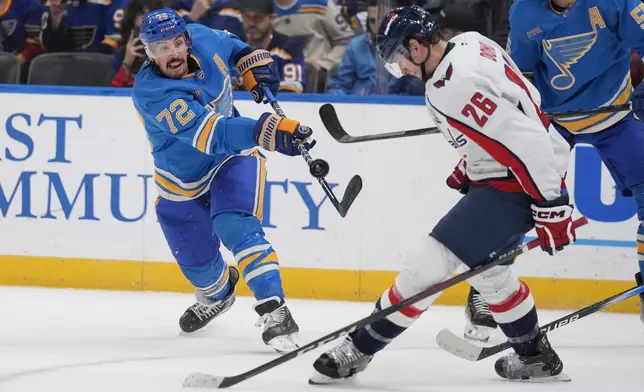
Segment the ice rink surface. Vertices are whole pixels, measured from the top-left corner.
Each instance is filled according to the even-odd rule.
[[[224,376],[238,374],[278,356],[261,342],[260,329],[254,326],[258,316],[251,310],[252,298],[240,297],[230,311],[204,329],[186,336],[178,329],[178,318],[193,301],[192,295],[162,293],[120,292],[0,287],[0,392],[44,391],[53,392],[139,392],[191,391],[182,387],[183,380],[190,372],[199,371]],[[564,362],[564,370],[573,380],[569,383],[532,384],[509,382],[498,378],[493,370],[494,358],[475,363],[465,361],[440,350],[433,339],[442,327],[449,327],[460,334],[463,322],[462,309],[455,307],[435,307],[428,312],[396,341],[378,355],[354,384],[346,386],[309,386],[307,382],[312,363],[322,349],[306,354],[228,390],[285,392],[306,391],[462,391],[466,392],[541,391],[635,391],[644,389],[644,328],[635,315],[603,313],[594,315],[551,333],[550,339]],[[289,304],[300,327],[302,342],[311,341],[370,313],[373,304],[293,300]],[[562,312],[541,312],[542,323],[552,320]]]

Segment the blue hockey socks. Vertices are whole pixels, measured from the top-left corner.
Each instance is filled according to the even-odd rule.
[[[239,269],[252,292],[257,300],[264,299],[275,296],[281,298],[285,297],[283,290],[279,267],[279,261],[276,253],[269,242],[264,237],[264,233],[259,220],[254,216],[238,213],[223,213],[216,216],[213,220],[214,230],[228,250],[232,252]]]

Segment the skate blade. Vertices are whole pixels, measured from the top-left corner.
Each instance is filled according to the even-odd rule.
[[[547,377],[534,378],[521,380],[514,380],[512,381],[517,381],[531,383],[539,383],[562,382],[570,382],[571,378],[566,374],[562,372],[559,375]]]
[[[191,373],[185,380],[182,387],[191,388],[219,388],[219,387],[223,381],[224,377],[214,376],[209,374],[203,373]]]
[[[495,328],[484,326],[475,326],[468,321],[465,328],[463,336],[466,340],[477,343],[486,343],[488,342],[492,332]]]
[[[283,355],[288,353],[300,347],[299,342],[299,337],[297,333],[289,335],[276,337],[269,341],[267,344],[273,348],[274,350]]]
[[[356,379],[357,374],[344,378],[333,378],[322,374],[314,369],[312,374],[308,381],[309,385],[318,385],[341,384],[347,384],[351,383]]]

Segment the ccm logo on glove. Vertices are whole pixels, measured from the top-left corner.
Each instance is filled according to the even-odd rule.
[[[535,220],[547,222],[558,222],[568,217],[572,212],[572,210],[568,211],[569,210],[548,211],[540,210],[533,210],[533,216]]]
[[[541,249],[551,255],[555,254],[563,248],[576,240],[575,230],[572,224],[572,214],[574,207],[569,204],[569,198],[567,193],[553,200],[536,203],[531,206],[533,218],[535,222],[535,228]]]

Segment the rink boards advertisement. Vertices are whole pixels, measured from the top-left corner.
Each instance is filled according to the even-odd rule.
[[[190,284],[183,278],[157,224],[154,208],[157,195],[152,176],[153,165],[144,129],[131,102],[130,91],[94,88],[16,87],[0,86],[0,239],[0,284],[129,290],[192,291]],[[317,113],[322,103],[333,103],[346,130],[353,134],[380,133],[434,126],[420,98],[382,97],[345,98],[322,95],[283,95],[277,96],[286,114],[313,128],[318,143],[311,155],[326,159],[332,167],[327,179],[338,196],[355,173],[363,177],[364,187],[347,216],[341,219],[300,157],[286,157],[268,152],[267,181],[264,196],[264,230],[279,256],[286,292],[289,297],[373,301],[390,284],[407,258],[417,254],[423,237],[460,198],[460,194],[446,187],[445,180],[460,157],[440,134],[360,144],[339,144],[327,134]],[[590,223],[577,231],[579,241],[554,258],[536,249],[517,259],[516,270],[530,285],[538,305],[547,308],[577,308],[633,285],[633,275],[637,269],[635,238],[637,224],[633,199],[621,197],[596,151],[588,146],[579,146],[572,152],[567,182],[578,214],[588,217]],[[242,114],[254,118],[271,110],[270,105],[257,105],[244,93],[236,95],[236,106]],[[437,303],[463,304],[468,286],[461,285],[442,294]],[[612,310],[636,311],[636,301],[627,301]],[[232,256],[222,247],[225,258],[232,264]],[[244,285],[239,292],[250,294]]]

